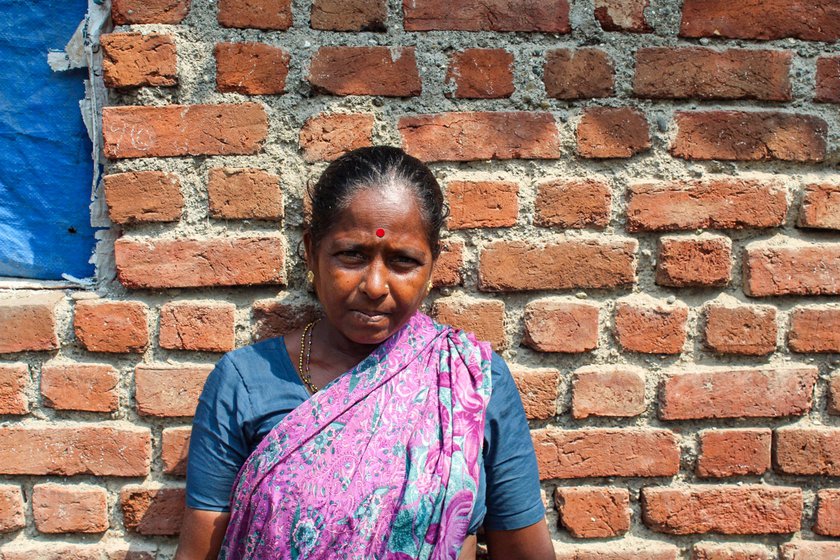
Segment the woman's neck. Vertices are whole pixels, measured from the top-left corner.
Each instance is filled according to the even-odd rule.
[[[322,319],[314,326],[312,334],[312,345],[311,364],[320,368],[325,373],[332,374],[333,378],[353,368],[371,353],[378,345],[359,344],[347,338],[336,329],[327,320]]]

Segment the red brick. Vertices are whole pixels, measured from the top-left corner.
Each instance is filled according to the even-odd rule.
[[[260,169],[215,168],[210,170],[208,184],[209,206],[211,217],[221,219],[280,220],[283,216],[283,199],[278,176]]]
[[[141,486],[131,485],[123,488],[120,493],[120,499],[125,527],[130,531],[143,535],[177,535],[180,531],[185,505],[185,492],[183,488],[148,488]]]
[[[104,560],[155,560],[158,556],[158,549],[156,545],[134,542],[130,543],[120,542],[98,545],[79,545],[59,543],[50,543],[42,541],[21,541],[21,544],[4,545],[0,550],[0,560]]]
[[[624,539],[615,543],[577,546],[561,545],[558,549],[555,545],[555,560],[679,560],[679,549],[673,545],[665,544],[650,544],[646,541],[635,542],[629,539]]]
[[[818,505],[816,513],[816,522],[813,529],[816,534],[832,537],[840,537],[840,490],[834,489],[823,489],[818,491]]]
[[[777,334],[776,311],[775,307],[720,304],[711,304],[706,309],[705,334],[706,346],[718,353],[758,356],[769,354],[775,351]]]
[[[311,303],[298,303],[268,299],[254,301],[253,307],[254,339],[258,341],[273,337],[283,336],[296,329],[300,328],[321,315],[320,308]]]
[[[103,54],[102,69],[105,86],[111,88],[127,88],[145,86],[175,86],[178,82],[177,76],[176,47],[171,36],[158,34],[144,35],[140,33],[112,33],[102,35],[100,39]]]
[[[702,181],[646,183],[629,186],[629,201],[627,211],[627,229],[632,232],[707,229],[734,229],[775,227],[783,225],[787,211],[786,192],[783,183],[773,180],[746,180],[728,178]]]
[[[313,57],[307,79],[317,92],[336,95],[372,95],[392,97],[408,97],[420,95],[422,89],[422,85],[416,62],[414,47],[398,47],[370,46],[368,47],[321,47]]]
[[[558,131],[553,117],[550,113],[538,112],[459,112],[417,116],[400,118],[398,128],[401,135],[404,149],[412,155],[426,162],[445,161],[469,161],[499,159],[557,159],[561,154]]]
[[[813,163],[824,161],[826,151],[827,123],[822,119],[811,115],[761,111],[746,112],[742,111],[698,111],[694,112],[676,112],[675,117],[678,131],[671,148],[671,154],[676,157],[692,160],[731,160],[746,161],[777,160]]]
[[[586,303],[575,303],[556,298],[545,298],[528,303],[524,313],[525,333],[523,342],[538,351],[547,352],[579,353],[595,349],[598,345],[598,332],[599,306]]]
[[[656,354],[680,354],[686,338],[686,325],[688,314],[688,308],[680,302],[670,305],[664,302],[650,298],[620,301],[616,302],[615,321],[615,335],[622,348],[627,351]]]
[[[741,543],[730,544],[698,543],[693,546],[693,560],[772,560],[776,557],[770,553],[767,549],[760,545],[745,544]]]
[[[345,153],[358,148],[371,146],[374,123],[374,116],[370,114],[330,114],[326,115],[317,115],[308,119],[300,131],[299,142],[304,154],[304,158],[306,162],[323,161],[332,161]]]
[[[673,287],[710,287],[727,285],[731,279],[731,241],[729,237],[706,235],[692,237],[679,237],[667,236],[660,239],[659,255],[656,266],[656,284]]]
[[[829,396],[828,410],[829,414],[836,415],[840,415],[840,372],[836,372],[831,374],[829,382],[829,391],[828,398]]]
[[[153,107],[135,106],[107,107],[103,108],[103,131],[104,149],[106,157],[113,159],[145,157],[252,154],[259,153],[268,132],[268,120],[264,108],[256,103],[200,105],[172,105]]]
[[[534,223],[539,226],[577,229],[590,227],[596,229],[604,229],[609,225],[611,206],[611,190],[609,184],[599,180],[581,179],[579,180],[552,180],[539,184],[535,206]]]
[[[812,184],[805,187],[803,200],[799,216],[798,227],[840,230],[840,185],[822,184]]]
[[[611,288],[633,284],[635,280],[635,254],[639,245],[635,239],[619,238],[559,241],[546,244],[520,241],[499,241],[488,244],[480,255],[479,288],[486,291],[552,290],[579,288]]]
[[[661,392],[660,418],[668,420],[727,418],[768,418],[803,415],[811,409],[814,387],[817,377],[817,368],[812,366],[795,366],[775,366],[731,368],[727,367],[701,368],[673,373],[664,381]]]
[[[103,364],[47,363],[41,367],[41,391],[45,406],[61,410],[74,410],[96,412],[113,412],[119,408],[119,398],[117,390],[119,375],[114,367]]]
[[[608,55],[602,50],[595,48],[582,48],[578,49],[554,49],[546,52],[546,60],[543,70],[543,78],[547,96],[554,98],[568,100],[611,97],[614,92],[614,69],[613,64]]]
[[[193,416],[205,381],[213,366],[195,366],[139,365],[135,371],[135,397],[138,411],[141,415],[161,417],[189,417]]]
[[[111,174],[104,177],[105,196],[111,221],[120,224],[126,224],[156,222],[171,222],[180,220],[184,204],[178,177],[173,174],[154,171],[140,171]]]
[[[505,305],[501,300],[486,300],[466,299],[455,297],[436,299],[432,309],[432,316],[438,321],[474,333],[479,340],[491,342],[494,350],[499,350],[507,346],[507,342],[504,327]]]
[[[643,516],[645,524],[654,531],[677,535],[712,533],[746,535],[777,534],[793,533],[800,530],[800,520],[803,508],[802,490],[798,488],[776,487],[761,485],[718,486],[661,487],[643,488],[641,494]]]
[[[765,242],[755,242],[747,245],[744,260],[744,292],[754,297],[785,295],[840,295],[840,243],[830,244],[808,244],[786,238]]]
[[[680,37],[705,37],[771,40],[789,37],[817,41],[834,41],[840,38],[840,7],[832,0],[765,0],[760,3],[740,3],[734,4],[725,0],[686,0],[683,5]]]
[[[737,49],[718,50],[695,47],[686,48],[658,47],[639,49],[636,54],[636,63],[633,89],[636,96],[649,98],[744,99],[751,99],[771,101],[789,101],[792,97],[789,76],[792,56],[790,51],[780,51]]]
[[[107,493],[104,488],[84,485],[70,486],[54,484],[36,484],[33,489],[32,498],[33,517],[36,529],[42,533],[103,533],[109,528],[108,518]]]
[[[0,415],[23,415],[29,413],[29,401],[26,393],[30,380],[30,375],[28,367],[25,363],[4,363],[0,365]]]
[[[462,274],[462,270],[464,262],[464,242],[455,240],[446,240],[441,242],[441,251],[437,259],[433,273],[432,279],[434,287],[452,286],[461,285],[463,281]]]
[[[148,428],[143,428],[123,423],[78,424],[66,423],[62,424],[40,423],[23,426],[10,426],[0,427],[0,473],[11,475],[50,475],[70,476],[82,474],[100,476],[144,477],[149,474],[151,457],[151,434]]]
[[[447,223],[450,230],[489,227],[507,227],[515,225],[518,217],[519,207],[518,198],[519,186],[516,182],[494,181],[452,181],[447,184],[446,191],[446,196],[450,211]]]
[[[64,299],[62,294],[49,292],[14,292],[12,296],[0,299],[0,354],[14,353],[25,351],[36,351],[51,350],[59,348],[59,343],[56,331],[56,306]]]
[[[644,114],[635,109],[625,107],[621,108],[598,107],[585,109],[577,130],[577,152],[579,156],[587,158],[627,158],[649,149],[651,145],[648,124]]]
[[[456,30],[465,31],[509,31],[559,33],[569,33],[571,29],[569,18],[569,6],[567,0],[559,0],[548,2],[537,0],[464,0],[458,3],[458,9],[452,9],[452,4],[444,0],[403,0],[404,26],[406,31]]]
[[[513,67],[514,59],[513,54],[503,49],[487,49],[471,48],[452,54],[446,76],[446,82],[454,84],[454,98],[469,98],[490,99],[510,97],[514,90],[513,75]]]
[[[613,417],[631,417],[641,415],[645,410],[645,376],[643,370],[630,366],[589,366],[575,370],[573,379],[572,416],[576,419],[584,419],[590,416]]]
[[[94,300],[82,300],[75,303],[74,321],[75,336],[87,350],[94,352],[121,353],[142,353],[149,344],[149,331],[147,321],[148,306],[140,301]]]
[[[160,310],[160,347],[169,349],[220,352],[225,352],[233,349],[235,344],[235,313],[236,307],[233,303],[217,302],[190,302],[181,301],[167,303]]]
[[[679,470],[680,453],[676,436],[668,430],[631,428],[625,429],[598,428],[574,430],[561,430],[546,428],[531,431],[534,443],[541,479],[604,477],[655,477],[676,475]]]
[[[23,495],[20,487],[16,485],[0,485],[0,534],[12,532],[25,527],[26,523],[24,509]]]
[[[815,100],[821,102],[840,103],[840,57],[821,57],[817,59],[816,70],[816,91]]]
[[[314,0],[310,15],[310,24],[313,29],[336,31],[386,31],[387,10],[387,0]]]
[[[699,477],[726,477],[746,475],[763,475],[770,467],[772,434],[770,429],[758,428],[751,429],[704,430],[700,432],[700,453],[698,457],[696,472]]]
[[[560,517],[560,521],[572,536],[579,538],[602,538],[618,536],[628,531],[630,526],[629,493],[628,489],[589,487],[575,487],[573,488],[556,488],[555,493],[555,501]]]
[[[190,6],[190,0],[112,0],[111,7],[111,15],[114,24],[119,25],[157,23],[168,24],[176,24],[181,22],[189,12]]]
[[[513,369],[512,375],[520,394],[527,418],[533,420],[547,420],[557,415],[557,400],[559,396],[560,372],[553,369]]]
[[[791,312],[788,345],[793,352],[821,352],[840,353],[840,308],[818,308],[798,307]]]
[[[775,431],[774,462],[776,470],[782,474],[813,476],[817,475],[828,476],[840,476],[840,428],[804,427],[782,427]]]
[[[595,0],[595,16],[604,31],[619,31],[639,33],[649,33],[653,31],[644,14],[644,10],[649,6],[649,0]]]
[[[223,27],[242,28],[253,28],[267,30],[285,30],[292,26],[292,19],[291,0],[219,0],[218,15],[218,21]]]
[[[262,284],[285,284],[284,261],[285,250],[283,237],[277,235],[268,235],[261,237],[248,236],[208,239],[165,239],[121,238],[114,243],[117,271],[120,282],[128,289],[251,285]]]
[[[291,56],[281,48],[261,43],[217,43],[214,52],[216,63],[216,89],[221,92],[232,92],[250,95],[284,94]]]
[[[161,442],[161,458],[163,465],[163,472],[169,475],[181,477],[186,476],[186,472],[189,444],[191,432],[191,427],[163,428]]]
[[[836,560],[840,553],[840,543],[836,542],[817,542],[799,541],[782,544],[780,548],[781,554],[781,560]]]

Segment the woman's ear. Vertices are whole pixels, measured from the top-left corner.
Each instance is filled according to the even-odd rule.
[[[314,249],[312,245],[312,238],[309,231],[305,231],[303,235],[304,260],[306,264],[307,270],[313,270],[313,266],[315,265],[314,258]]]

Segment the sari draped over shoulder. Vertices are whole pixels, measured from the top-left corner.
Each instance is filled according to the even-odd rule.
[[[235,481],[231,504],[231,516],[219,558],[225,560],[371,558],[393,560],[426,559],[456,559],[467,533],[478,489],[485,414],[491,388],[489,344],[476,342],[473,335],[439,324],[418,311],[403,327],[373,351],[366,359],[292,411],[264,438],[244,464]]]

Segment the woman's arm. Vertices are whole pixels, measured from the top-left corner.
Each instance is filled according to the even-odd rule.
[[[180,539],[174,560],[216,560],[221,547],[230,516],[230,512],[223,512],[200,510],[187,507],[185,511],[180,534]]]
[[[545,519],[534,524],[520,529],[510,530],[485,530],[485,536],[491,560],[555,560],[555,553]]]

